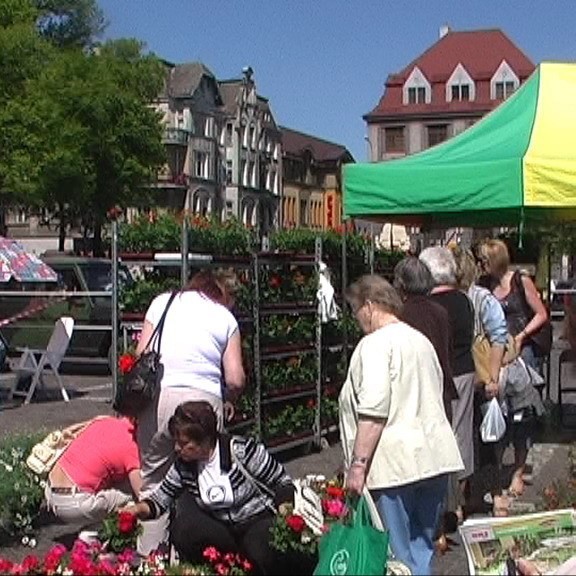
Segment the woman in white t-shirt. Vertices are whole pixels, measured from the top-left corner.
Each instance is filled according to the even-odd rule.
[[[160,354],[164,371],[158,400],[139,416],[138,439],[142,464],[143,494],[150,493],[159,485],[175,458],[173,440],[168,429],[168,423],[177,406],[188,401],[207,401],[214,409],[221,430],[223,421],[223,403],[225,399],[234,400],[244,387],[245,377],[242,361],[241,340],[237,322],[230,310],[234,304],[235,277],[231,274],[204,270],[194,276],[186,288],[174,298],[168,310],[162,332]],[[165,514],[156,520],[144,523],[142,535],[139,540],[139,552],[147,554],[168,540],[168,515]],[[169,301],[170,293],[165,293],[158,296],[153,300],[146,314],[137,354],[142,354]],[[222,397],[224,384],[226,399]]]

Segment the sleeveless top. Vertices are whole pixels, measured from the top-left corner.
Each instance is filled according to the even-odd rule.
[[[525,328],[529,321],[526,314],[526,307],[524,294],[519,289],[519,284],[522,280],[519,271],[515,271],[510,281],[510,290],[506,296],[498,299],[504,311],[509,332],[513,337],[520,333]]]

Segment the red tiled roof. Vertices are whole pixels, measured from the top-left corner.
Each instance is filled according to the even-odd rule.
[[[464,109],[471,107],[480,110],[489,110],[495,106],[495,102],[490,100],[489,82],[504,59],[522,82],[534,71],[536,65],[500,30],[450,31],[398,73],[392,74],[387,78],[385,91],[378,105],[365,117],[394,115],[400,113],[420,113],[425,110],[431,111],[431,105],[443,103],[443,111],[455,111],[460,108]],[[473,103],[455,102],[449,103],[445,101],[443,89],[445,84],[460,62],[476,83],[476,98]],[[402,86],[417,65],[433,88],[432,103],[427,105],[402,105]]]
[[[280,128],[282,135],[282,144],[284,153],[288,155],[297,156],[301,155],[306,150],[310,150],[313,158],[316,162],[333,161],[343,158],[347,155],[352,159],[351,155],[345,146],[331,142],[281,126]]]

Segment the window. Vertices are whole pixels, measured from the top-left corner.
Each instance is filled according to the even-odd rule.
[[[233,128],[233,124],[230,122],[226,124],[225,146],[231,146],[232,144]]]
[[[470,86],[467,84],[456,84],[451,86],[452,101],[470,101]]]
[[[256,133],[255,128],[252,124],[249,129],[249,144],[252,149],[256,148],[255,147],[256,141],[255,137]]]
[[[246,161],[242,160],[241,165],[242,183],[243,187],[248,185],[248,166]]]
[[[426,92],[424,87],[409,87],[408,90],[408,100],[409,104],[422,104],[426,102]]]
[[[226,184],[231,184],[233,180],[233,163],[231,160],[227,160],[226,163]]]
[[[497,99],[504,100],[510,96],[515,90],[515,86],[513,81],[505,81],[501,82],[495,82],[495,98]]]
[[[195,151],[194,156],[194,173],[195,177],[207,179],[208,177],[208,157],[206,153],[199,151]]]
[[[384,151],[387,153],[405,153],[405,143],[404,126],[399,126],[395,127],[384,128],[385,141],[384,144]]]
[[[214,118],[210,116],[207,116],[205,122],[205,126],[204,135],[209,138],[213,137],[214,131]]]
[[[255,188],[256,186],[256,173],[255,162],[250,162],[249,165],[249,179],[250,179],[249,183],[251,187]]]
[[[233,216],[233,202],[231,201],[226,201],[226,217],[229,218]]]
[[[440,124],[438,125],[432,125],[428,126],[428,146],[431,147],[440,143],[448,139],[448,126],[445,124]]]
[[[305,200],[300,200],[300,225],[305,227],[308,223],[307,205],[307,201]]]

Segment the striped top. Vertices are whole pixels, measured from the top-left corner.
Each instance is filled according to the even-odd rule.
[[[153,519],[169,509],[172,503],[185,491],[190,492],[196,499],[199,506],[206,510],[218,520],[235,524],[245,522],[265,511],[286,501],[292,501],[294,487],[291,479],[282,465],[273,458],[263,445],[250,438],[232,437],[223,433],[218,440],[220,452],[220,465],[223,472],[227,472],[233,492],[233,502],[230,507],[217,509],[207,508],[201,500],[198,479],[198,465],[197,461],[187,462],[177,458],[158,488],[144,501],[149,505]],[[239,462],[252,478],[247,478],[235,462]],[[257,484],[267,487],[266,492],[255,485]]]

